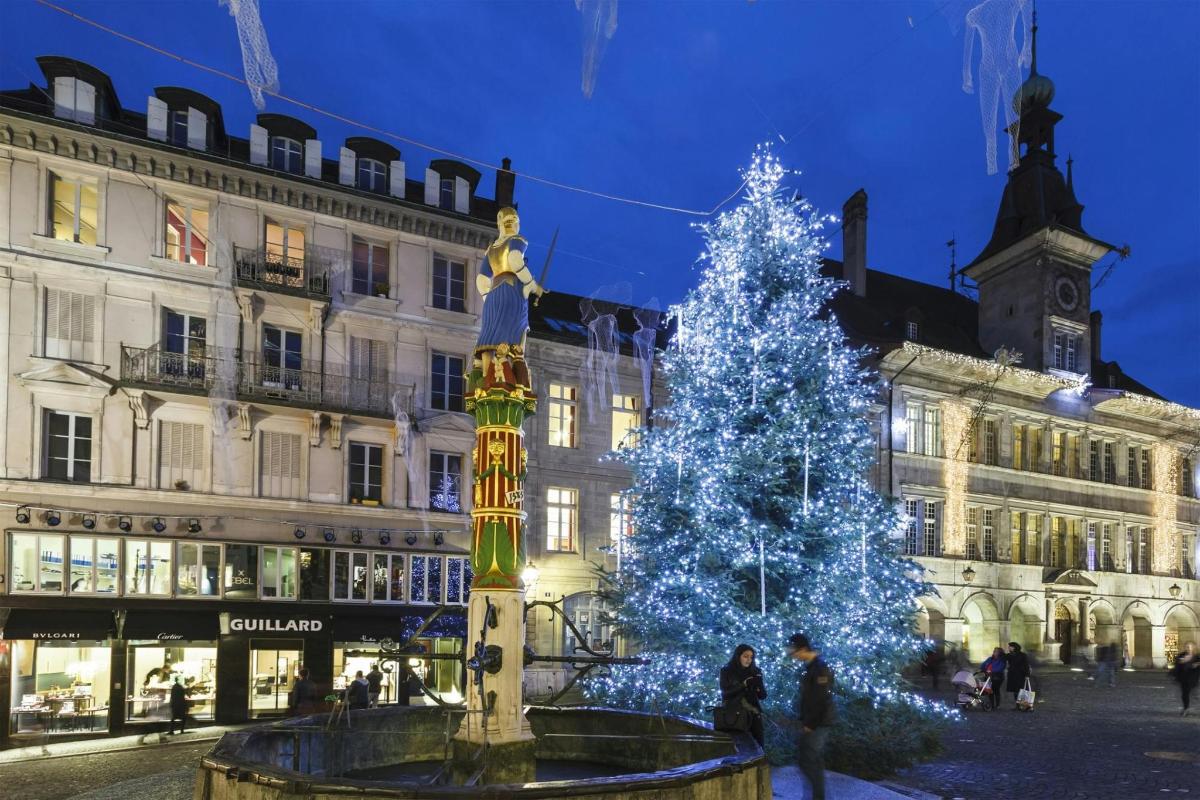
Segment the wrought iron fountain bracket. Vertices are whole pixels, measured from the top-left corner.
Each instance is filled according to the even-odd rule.
[[[395,672],[397,667],[404,676],[406,685],[410,676],[420,680],[415,671],[408,663],[409,658],[418,658],[436,660],[453,660],[465,666],[466,652],[451,654],[426,653],[422,650],[417,650],[416,640],[439,618],[452,607],[445,604],[434,609],[411,636],[401,644],[386,638],[380,641],[378,661],[383,671],[389,673]],[[443,708],[462,708],[462,703],[448,703],[432,692],[421,682],[422,693]],[[491,618],[494,620],[494,610]]]
[[[563,656],[544,656],[536,654],[529,645],[525,647],[524,658],[524,667],[536,662],[565,664],[576,671],[564,687],[545,701],[546,705],[555,705],[558,700],[565,695],[581,680],[598,667],[606,668],[615,665],[644,665],[650,662],[645,659],[614,656],[611,641],[604,643],[609,645],[607,649],[599,649],[589,644],[589,638],[581,632],[561,607],[562,599],[555,601],[530,601],[525,604],[525,613],[527,618],[530,610],[539,607],[546,607],[554,614],[558,615],[574,636],[577,643],[572,650],[577,655]]]

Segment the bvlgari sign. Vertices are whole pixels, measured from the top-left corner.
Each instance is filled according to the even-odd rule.
[[[222,623],[222,633],[230,634],[247,633],[314,633],[322,631],[324,627],[324,621],[319,619],[290,619],[236,616],[231,615],[228,621],[228,630]]]

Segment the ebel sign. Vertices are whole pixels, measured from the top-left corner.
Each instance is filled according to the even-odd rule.
[[[228,625],[228,633],[234,634],[241,633],[270,633],[274,632],[289,633],[303,632],[314,633],[322,631],[324,627],[324,621],[317,619],[290,619],[243,617],[230,617]]]

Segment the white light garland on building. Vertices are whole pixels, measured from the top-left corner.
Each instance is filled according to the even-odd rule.
[[[1175,447],[1163,442],[1156,442],[1152,447],[1155,531],[1152,540],[1152,572],[1159,574],[1168,574],[1180,564],[1181,538],[1177,529],[1177,477],[1180,469],[1181,455]]]
[[[965,540],[965,505],[968,479],[969,431],[972,414],[966,404],[944,399],[940,404],[942,416],[944,460],[944,480],[946,488],[945,510],[943,516],[942,551],[945,556],[962,556],[966,555]]]

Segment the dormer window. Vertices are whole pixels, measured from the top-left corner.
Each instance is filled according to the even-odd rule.
[[[358,175],[357,182],[358,188],[363,190],[382,193],[386,190],[387,176],[387,166],[381,162],[371,158],[358,158]]]
[[[303,166],[303,143],[287,137],[277,136],[271,138],[270,159],[270,166],[274,169],[295,174],[301,173]]]
[[[167,131],[168,139],[170,143],[180,147],[185,147],[188,143],[188,113],[187,109],[170,111],[168,117],[168,127]]]
[[[920,337],[920,324],[916,321],[908,321],[906,324],[906,339],[915,342],[919,341]]]
[[[453,178],[444,178],[440,180],[440,200],[439,207],[448,210],[455,210],[454,200],[455,194],[455,182]]]
[[[54,116],[90,125],[95,123],[96,90],[93,85],[77,78],[61,76],[54,78]]]

